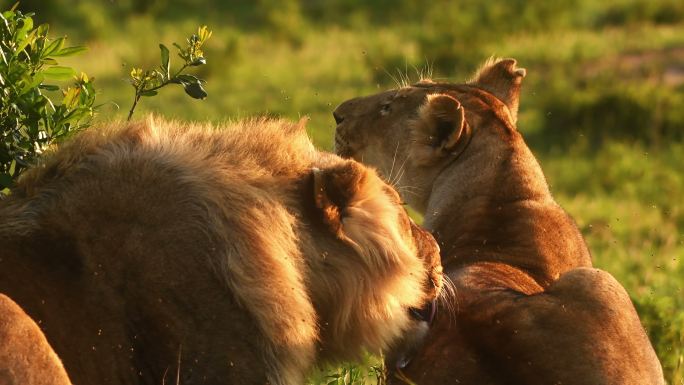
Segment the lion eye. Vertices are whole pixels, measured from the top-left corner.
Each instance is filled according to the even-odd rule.
[[[384,103],[386,104],[381,105],[380,109],[380,113],[383,117],[391,112],[391,105],[388,103]]]

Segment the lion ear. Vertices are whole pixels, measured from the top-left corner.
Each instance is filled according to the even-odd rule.
[[[343,221],[348,214],[347,209],[355,203],[359,198],[359,194],[362,189],[369,171],[355,161],[346,161],[343,163],[329,168],[323,169],[314,168],[312,171],[313,175],[314,199],[316,206],[320,211],[322,215],[322,219],[339,238],[344,238],[343,233]]]
[[[450,154],[457,155],[463,150],[469,139],[469,126],[465,118],[465,112],[459,101],[447,94],[432,94],[427,96],[425,103],[419,108],[417,121],[415,122],[412,134],[412,157],[418,165],[427,165]]]
[[[470,83],[491,93],[504,103],[509,109],[513,123],[516,124],[519,101],[519,96],[522,80],[526,75],[526,69],[516,67],[517,61],[508,57],[507,59],[491,59],[484,63]]]

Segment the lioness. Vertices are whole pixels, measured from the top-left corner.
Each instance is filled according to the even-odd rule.
[[[541,169],[516,128],[519,89],[526,70],[517,67],[514,59],[487,61],[470,83],[456,84],[426,82],[344,102],[333,112],[337,123],[335,147],[338,154],[372,164],[399,187],[405,200],[424,214],[425,225],[439,241],[444,270],[455,285],[455,296],[439,313],[424,345],[416,352],[412,361],[400,351],[390,356],[389,366],[398,366],[396,375],[420,384],[595,384],[664,384],[662,369],[626,291],[610,274],[591,267],[590,254],[574,222],[553,200]]]
[[[10,197],[0,203],[0,290],[18,303],[40,324],[75,385],[104,384],[302,384],[307,371],[319,361],[356,358],[363,350],[378,351],[391,347],[404,333],[413,334],[425,323],[409,316],[437,297],[442,282],[438,247],[430,234],[411,223],[396,192],[369,169],[356,162],[315,150],[302,125],[276,120],[254,120],[216,128],[150,119],[144,122],[103,127],[80,134],[22,177]]]

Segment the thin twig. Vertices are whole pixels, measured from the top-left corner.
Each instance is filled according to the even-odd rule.
[[[147,89],[144,88],[145,82],[142,83],[142,87],[138,88],[136,86],[136,93],[133,104],[128,114],[127,121],[130,121],[137,105],[144,92],[155,91],[169,84],[178,80],[177,77],[190,65],[186,63],[178,70],[174,76],[164,81],[157,86]]]

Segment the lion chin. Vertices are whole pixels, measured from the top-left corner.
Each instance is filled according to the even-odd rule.
[[[422,309],[439,295],[441,286],[440,251],[432,235],[416,226],[406,214],[398,194],[369,167],[314,149],[302,123],[257,119],[216,127],[166,121],[152,117],[130,124],[117,123],[83,132],[47,156],[43,163],[25,173],[9,198],[0,203],[0,291],[17,302],[40,326],[75,384],[123,384],[204,383],[296,385],[303,383],[308,370],[321,362],[356,359],[365,351],[378,352],[405,343],[404,335],[415,336],[427,321],[411,315],[411,309]]]
[[[471,81],[461,84],[426,82],[345,101],[332,113],[336,122],[335,149],[338,154],[371,164],[395,184],[407,202],[424,215],[424,226],[434,234],[441,247],[445,274],[454,284],[424,341],[387,353],[387,366],[393,373],[390,382],[423,384],[534,385],[561,384],[590,385],[663,385],[663,371],[626,291],[609,273],[592,268],[590,253],[575,223],[552,197],[540,167],[516,127],[520,87],[527,72],[512,59],[487,61]]]

